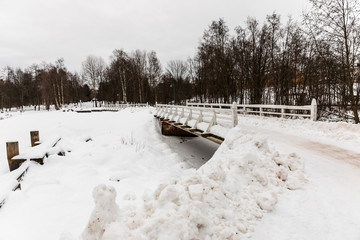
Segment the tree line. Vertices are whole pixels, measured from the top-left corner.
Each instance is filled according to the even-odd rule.
[[[3,68],[0,77],[0,109],[5,109],[13,107],[34,106],[35,109],[41,105],[45,105],[48,110],[53,104],[58,109],[63,105],[67,103],[72,103],[81,101],[87,101],[91,99],[91,92],[89,86],[85,84],[81,84],[81,77],[78,73],[73,74],[66,69],[63,59],[59,59],[54,63],[43,63],[40,65],[34,64],[24,70],[18,68],[14,69],[10,67]]]
[[[346,116],[347,110],[351,110],[355,123],[359,122],[358,110],[360,93],[359,74],[359,42],[360,38],[359,7],[357,0],[309,0],[312,6],[311,10],[305,14],[301,23],[288,18],[284,25],[279,14],[268,15],[263,23],[254,18],[248,18],[243,26],[238,26],[232,34],[223,19],[212,22],[204,32],[194,57],[185,60],[173,60],[167,63],[166,67],[162,67],[156,53],[138,50],[129,53],[121,49],[114,50],[107,65],[101,57],[89,56],[84,60],[80,74],[68,72],[61,58],[53,64],[34,65],[24,70],[5,67],[0,80],[0,107],[44,104],[48,106],[52,103],[58,108],[67,103],[90,100],[116,102],[183,103],[187,100],[207,102],[267,104],[304,105],[310,104],[312,98],[317,99],[321,112],[336,110],[338,114]]]

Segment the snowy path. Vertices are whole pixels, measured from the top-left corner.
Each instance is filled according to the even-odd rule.
[[[360,153],[341,147],[335,145],[329,144],[329,140],[317,138],[312,136],[306,137],[301,136],[297,133],[290,133],[279,130],[269,130],[269,128],[242,124],[239,128],[249,129],[267,138],[269,143],[274,146],[281,152],[294,152],[302,158],[305,162],[305,172],[308,182],[303,190],[293,191],[288,191],[279,197],[279,201],[274,211],[264,216],[262,220],[255,229],[252,239],[272,239],[276,240],[287,239],[350,239],[359,240],[360,238]]]

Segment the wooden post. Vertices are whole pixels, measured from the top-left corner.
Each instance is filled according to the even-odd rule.
[[[39,145],[35,143],[39,141],[39,131],[30,131],[31,142],[31,146],[33,147],[37,145]]]
[[[281,118],[284,118],[285,116],[285,109],[283,108],[281,108]]]
[[[316,121],[317,119],[317,104],[316,99],[312,99],[311,108],[311,120]]]
[[[7,142],[6,145],[7,151],[7,155],[8,163],[10,171],[14,170],[13,165],[13,163],[11,159],[15,156],[19,155],[19,147],[18,142]]]
[[[233,102],[231,109],[232,107],[232,124],[233,126],[231,127],[236,127],[238,124],[238,117],[237,110],[237,106],[236,102]]]

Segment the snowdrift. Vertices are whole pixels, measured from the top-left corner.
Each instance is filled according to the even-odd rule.
[[[305,182],[303,161],[294,153],[287,155],[281,155],[276,150],[269,146],[266,140],[235,127],[231,131],[212,159],[199,169],[188,174],[177,181],[160,185],[154,193],[143,195],[143,205],[136,210],[120,209],[116,203],[116,190],[110,186],[100,185],[94,189],[93,194],[95,202],[95,207],[87,225],[80,238],[85,240],[136,239],[241,239],[250,237],[255,225],[266,212],[273,210],[277,202],[277,196],[286,189],[295,190],[302,187]],[[61,240],[74,239],[68,234],[63,234]]]

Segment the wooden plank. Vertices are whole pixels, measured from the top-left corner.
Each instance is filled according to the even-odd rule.
[[[16,178],[17,184],[13,186],[13,187],[9,189],[9,194],[11,191],[15,191],[19,189],[21,190],[21,182],[23,179],[29,168],[29,166],[24,166],[23,169],[19,169],[19,175],[12,176]],[[0,209],[6,202],[7,195],[6,195],[3,197],[5,198],[0,201]]]
[[[190,129],[191,132],[198,133],[202,133],[205,131],[198,129]]]
[[[219,145],[223,143],[223,140],[221,140],[217,138],[210,136],[206,137],[205,138],[215,143],[219,144]]]
[[[80,113],[91,113],[91,110],[78,110],[75,112]]]

